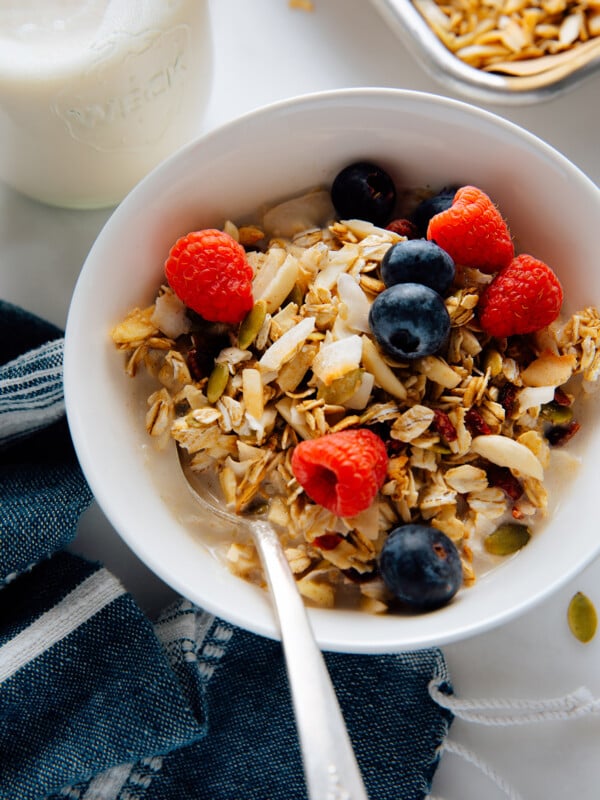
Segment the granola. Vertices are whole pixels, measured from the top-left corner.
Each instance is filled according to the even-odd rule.
[[[413,0],[415,6],[438,37],[449,50],[468,65],[488,71],[514,72],[515,62],[529,62],[528,68],[518,70],[513,74],[530,74],[552,68],[573,49],[594,47],[600,34],[600,5],[597,0],[486,0]]]
[[[335,219],[326,192],[316,191],[274,207],[259,224],[238,226],[229,220],[223,228],[248,248],[248,260],[254,270],[254,308],[239,328],[208,322],[188,312],[166,284],[160,287],[155,302],[146,309],[134,309],[111,331],[115,346],[126,354],[126,371],[133,376],[143,369],[155,379],[156,389],[148,398],[146,429],[160,448],[176,442],[190,452],[195,470],[217,470],[225,502],[239,514],[251,504],[262,504],[279,532],[300,592],[311,602],[328,608],[352,595],[360,607],[372,613],[386,613],[392,601],[377,572],[377,558],[387,533],[401,522],[424,521],[451,537],[461,556],[465,587],[475,582],[485,552],[484,539],[505,522],[522,522],[535,534],[550,511],[545,478],[552,459],[548,427],[569,438],[574,397],[591,391],[600,377],[600,313],[589,306],[533,335],[494,340],[482,332],[474,315],[479,295],[491,278],[473,269],[461,269],[445,303],[453,325],[445,352],[404,363],[394,362],[379,349],[368,327],[369,307],[383,287],[377,272],[385,251],[404,236],[363,221]],[[309,500],[291,471],[291,454],[298,441],[354,427],[369,427],[385,441],[390,459],[386,479],[373,506],[351,519],[341,519]],[[229,569],[251,581],[261,572],[252,542],[233,542],[227,557]]]

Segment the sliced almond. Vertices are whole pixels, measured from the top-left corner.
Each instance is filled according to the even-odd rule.
[[[521,373],[521,377],[525,386],[535,387],[550,386],[558,386],[564,384],[571,376],[576,365],[576,357],[574,354],[558,355],[549,351],[545,351],[536,359],[529,364]]]
[[[424,374],[428,379],[446,388],[451,389],[455,388],[461,382],[461,378],[459,374],[441,358],[434,356],[427,356],[418,360],[416,365],[418,370]]]
[[[499,466],[504,466],[521,474],[533,477],[539,480],[543,479],[544,471],[541,463],[529,448],[505,436],[494,434],[473,437],[470,450]]]
[[[407,390],[383,359],[372,340],[363,336],[362,339],[362,362],[366,370],[372,374],[377,385],[382,388],[394,397],[403,400],[407,398]]]

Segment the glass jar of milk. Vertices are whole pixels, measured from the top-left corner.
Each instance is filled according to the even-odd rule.
[[[116,205],[143,176],[168,155],[198,134],[210,91],[212,72],[211,34],[206,0],[0,0],[0,180],[29,196],[49,204],[75,208],[97,208]]]

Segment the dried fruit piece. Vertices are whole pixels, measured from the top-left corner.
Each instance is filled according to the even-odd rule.
[[[545,432],[545,437],[551,446],[562,446],[572,438],[580,429],[581,425],[574,420],[569,423],[564,425],[554,425]]]
[[[315,546],[325,551],[332,550],[341,542],[343,538],[341,534],[336,532],[329,532],[315,538],[312,543]]]
[[[561,386],[556,387],[554,394],[554,401],[557,405],[562,406],[571,406],[573,401],[573,397],[568,394]]]
[[[491,434],[491,430],[488,424],[486,423],[481,414],[476,408],[472,407],[465,413],[465,424],[467,429],[472,436],[487,435]]]
[[[353,517],[371,505],[386,476],[388,458],[384,442],[368,429],[360,428],[330,434],[302,442],[295,447],[292,457],[292,472],[311,499],[340,517]]]
[[[587,644],[594,637],[597,627],[597,613],[594,605],[590,599],[582,592],[577,592],[572,598],[569,604],[567,612],[567,616],[569,627],[574,636],[580,641]]]
[[[178,239],[171,249],[165,265],[165,273],[170,286],[182,302],[205,319],[211,321],[235,324],[240,322],[253,305],[252,290],[253,271],[247,261],[244,248],[225,232],[215,229],[207,229],[192,232]]]
[[[499,272],[483,292],[478,305],[479,322],[484,331],[490,335],[499,338],[539,331],[555,320],[559,315],[563,298],[562,286],[551,268],[543,262],[531,256],[524,254],[515,258],[503,269]]]
[[[427,239],[434,241],[452,257],[456,264],[476,268],[485,273],[493,273],[505,267],[514,257],[514,246],[506,223],[489,197],[479,189],[473,186],[465,186],[456,191],[451,207],[435,215],[430,219],[427,230]]]
[[[516,501],[523,495],[524,490],[521,483],[511,472],[507,467],[501,467],[496,465],[490,464],[486,469],[489,485],[496,487],[501,488],[511,500]]]
[[[457,432],[455,427],[450,419],[449,415],[444,411],[440,409],[434,409],[434,418],[431,427],[447,442],[451,442],[457,440]]]
[[[513,384],[507,382],[500,387],[498,395],[498,401],[505,411],[507,419],[514,413],[517,404],[517,398],[520,390]]]
[[[484,539],[484,546],[486,551],[494,555],[504,556],[512,554],[518,551],[528,543],[531,537],[530,531],[527,526],[514,523],[507,523],[502,525]]]
[[[399,218],[391,221],[386,227],[386,229],[401,236],[403,236],[410,240],[419,238],[419,233],[417,227],[411,220],[403,218]]]

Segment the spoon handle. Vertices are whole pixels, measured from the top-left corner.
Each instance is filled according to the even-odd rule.
[[[316,643],[304,605],[277,534],[268,523],[256,520],[250,523],[270,588],[279,624],[302,754],[309,800],[368,800],[366,792],[332,683],[321,652]]]

